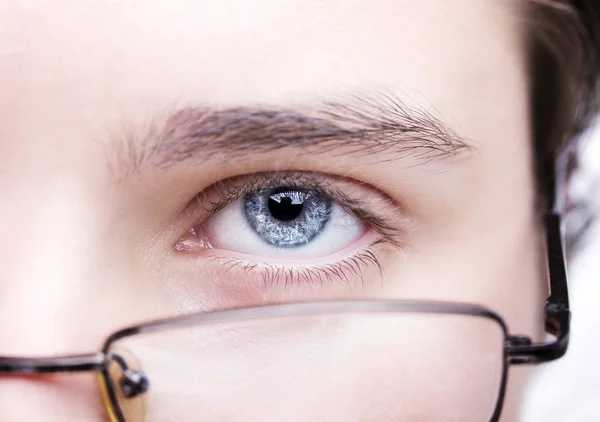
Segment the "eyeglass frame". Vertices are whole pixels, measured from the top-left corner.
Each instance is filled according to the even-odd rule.
[[[569,341],[571,314],[569,306],[567,275],[561,229],[561,220],[554,192],[549,201],[552,205],[545,218],[547,262],[549,289],[549,295],[545,302],[543,312],[545,332],[555,337],[551,342],[534,343],[530,337],[523,335],[510,335],[502,317],[495,312],[483,306],[456,302],[429,302],[392,300],[300,302],[277,305],[265,305],[194,314],[151,321],[132,326],[116,331],[106,339],[101,350],[96,353],[54,357],[16,357],[0,356],[0,374],[14,374],[29,375],[68,372],[98,372],[102,376],[112,411],[111,416],[116,422],[126,422],[117,400],[114,385],[108,373],[108,365],[115,361],[124,372],[124,383],[121,388],[127,388],[132,398],[148,389],[148,380],[142,372],[130,369],[122,358],[109,352],[111,345],[119,339],[138,334],[189,325],[203,325],[217,322],[238,321],[276,316],[307,315],[351,312],[403,312],[464,315],[488,318],[499,324],[504,334],[504,356],[500,390],[494,411],[490,422],[498,422],[501,413],[506,389],[508,369],[509,365],[537,364],[556,360],[566,353]],[[555,181],[552,177],[550,191],[555,192]]]

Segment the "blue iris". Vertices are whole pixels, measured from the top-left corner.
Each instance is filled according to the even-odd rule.
[[[331,200],[326,196],[318,191],[283,187],[272,189],[263,189],[249,194],[244,197],[244,211],[247,222],[258,235],[268,244],[281,248],[293,248],[305,245],[310,242],[322,232],[329,221],[331,214]]]

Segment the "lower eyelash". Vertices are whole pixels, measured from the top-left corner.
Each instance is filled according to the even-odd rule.
[[[254,263],[226,257],[210,257],[214,260],[218,261],[220,266],[217,271],[222,274],[235,270],[242,271],[246,274],[260,277],[265,288],[274,287],[301,285],[325,285],[340,282],[349,286],[358,280],[361,286],[365,285],[364,270],[373,268],[377,270],[380,278],[383,279],[385,272],[374,250],[375,246],[384,243],[399,247],[396,243],[385,239],[381,239],[356,254],[333,263],[321,266],[289,267],[264,263]]]
[[[358,279],[363,286],[364,282],[363,272],[366,267],[374,267],[379,270],[380,276],[383,276],[383,268],[376,256],[373,252],[367,249],[352,257],[345,258],[340,261],[320,267],[288,268],[279,267],[267,264],[263,270],[262,279],[265,287],[283,284],[285,286],[300,284],[316,284],[323,285],[340,281],[347,285],[351,284],[353,280]]]

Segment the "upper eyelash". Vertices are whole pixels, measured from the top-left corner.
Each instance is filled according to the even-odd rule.
[[[207,220],[231,203],[242,198],[246,195],[260,190],[284,186],[292,188],[299,188],[317,190],[325,194],[349,213],[361,220],[369,223],[376,231],[392,240],[405,232],[407,227],[399,227],[392,224],[385,218],[370,211],[368,205],[349,196],[324,177],[331,177],[322,175],[319,181],[318,174],[305,172],[279,172],[277,173],[259,173],[251,175],[235,177],[227,180],[218,182],[199,194],[196,199],[204,208],[206,215],[205,220]],[[208,193],[212,191],[216,191],[219,199],[215,201],[208,200]],[[236,179],[241,181],[236,183]]]

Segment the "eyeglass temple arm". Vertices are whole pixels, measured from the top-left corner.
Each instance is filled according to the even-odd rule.
[[[547,255],[549,275],[549,284],[550,294],[545,303],[544,311],[545,331],[555,337],[555,341],[545,344],[533,344],[528,337],[520,336],[508,336],[506,348],[509,363],[514,364],[540,363],[554,360],[564,355],[568,347],[571,316],[568,297],[567,275],[560,226],[560,215],[553,210],[546,217]]]
[[[546,244],[549,285],[549,296],[546,300],[544,308],[545,331],[556,338],[554,342],[533,345],[531,339],[525,336],[508,336],[506,344],[506,351],[509,363],[516,364],[538,363],[551,361],[559,358],[565,354],[568,346],[569,340],[571,314],[569,306],[567,275],[561,230],[561,212],[563,200],[566,196],[566,183],[571,153],[568,147],[555,161],[546,163],[546,167],[542,173],[547,175],[545,180],[547,188],[549,211],[546,216]]]
[[[24,358],[4,357],[0,356],[0,373],[27,374],[36,374],[64,372],[98,371],[104,368],[108,357],[104,353],[100,352],[95,354],[90,354],[67,356],[52,358]]]

